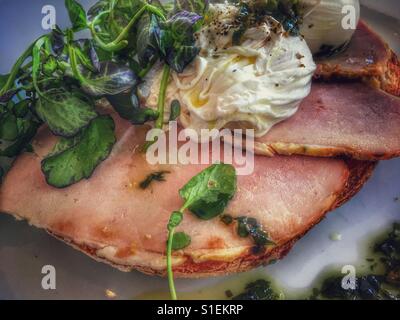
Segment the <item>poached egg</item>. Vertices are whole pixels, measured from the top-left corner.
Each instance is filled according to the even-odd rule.
[[[165,119],[169,119],[169,110],[171,102],[176,99],[180,102],[182,111],[179,120],[183,127],[193,129],[200,133],[201,129],[242,128],[253,129],[256,137],[264,135],[276,124],[292,116],[297,110],[302,100],[310,93],[312,76],[316,68],[312,55],[303,37],[289,35],[275,19],[269,17],[243,33],[240,45],[232,45],[233,30],[226,26],[233,25],[238,9],[234,6],[223,4],[210,5],[210,14],[211,20],[206,23],[196,36],[201,52],[182,74],[172,73],[166,94]],[[148,76],[154,78],[147,90],[146,105],[156,109],[162,72],[157,71],[155,75],[153,71]]]

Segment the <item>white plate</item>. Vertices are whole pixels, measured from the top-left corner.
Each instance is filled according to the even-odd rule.
[[[105,289],[112,289],[120,299],[129,299],[149,291],[167,291],[167,280],[146,276],[137,272],[123,273],[103,264],[94,261],[48,235],[43,231],[30,227],[25,222],[16,222],[13,218],[6,215],[0,215],[0,299],[105,299]],[[372,178],[357,196],[344,206],[328,215],[329,216],[298,242],[286,258],[274,265],[254,271],[247,276],[264,274],[288,288],[307,288],[322,269],[332,264],[339,265],[356,264],[361,255],[360,248],[370,234],[390,225],[394,221],[400,219],[400,202],[395,202],[394,198],[400,196],[400,160],[390,160],[379,164]],[[43,32],[40,28],[41,8],[45,3],[57,3],[59,21],[65,22],[66,17],[62,7],[64,1],[16,1],[0,0],[0,73],[6,72],[14,60],[30,41]],[[400,22],[363,7],[362,15],[390,44],[399,54],[400,50]],[[177,280],[178,291],[195,291],[222,283],[217,289],[223,293],[225,281],[234,281],[236,276],[197,280]],[[41,270],[44,265],[52,265],[56,268],[57,290],[43,290],[41,286],[42,275]],[[334,232],[339,232],[342,236],[342,241],[331,241],[329,235]],[[81,1],[87,5],[94,1]],[[388,1],[379,1],[383,5]]]

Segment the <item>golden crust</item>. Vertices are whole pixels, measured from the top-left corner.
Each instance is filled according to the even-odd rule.
[[[265,143],[256,141],[254,145],[256,155],[274,156],[275,155],[284,155],[288,156],[295,155],[302,155],[316,157],[333,157],[342,156],[356,159],[358,160],[369,161],[388,160],[400,156],[400,151],[396,151],[391,153],[366,152],[362,150],[358,150],[354,148],[336,147],[330,146],[287,143],[279,142]]]
[[[400,61],[395,53],[390,49],[390,59],[388,59],[386,68],[385,73],[380,76],[365,79],[365,81],[376,82],[380,83],[380,88],[385,91],[396,96],[400,96]]]
[[[321,213],[320,218],[307,226],[303,232],[285,243],[272,249],[263,254],[256,254],[252,252],[252,247],[248,247],[240,256],[231,261],[217,261],[211,260],[199,262],[195,262],[191,257],[187,256],[184,263],[179,265],[174,268],[174,276],[184,278],[195,278],[215,276],[247,271],[261,265],[266,265],[272,261],[283,258],[290,250],[297,241],[309,231],[312,227],[320,222],[328,212],[340,206],[349,200],[357,193],[372,174],[377,162],[373,162],[349,160],[346,163],[350,171],[350,175],[344,188],[340,193],[336,195],[336,199],[332,206]],[[162,276],[166,276],[166,270],[152,268],[148,266],[136,265],[127,266],[114,263],[97,255],[97,249],[84,245],[77,244],[70,240],[59,236],[49,231],[50,234],[63,241],[96,260],[107,263],[120,270],[128,272],[133,270],[137,270],[145,274]]]

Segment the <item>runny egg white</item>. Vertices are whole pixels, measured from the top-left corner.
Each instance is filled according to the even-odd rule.
[[[249,29],[243,34],[240,45],[232,45],[232,30],[220,30],[221,23],[208,22],[198,34],[198,44],[202,49],[200,55],[180,74],[172,73],[167,91],[165,119],[169,117],[169,106],[174,99],[180,100],[182,110],[179,120],[184,127],[193,129],[200,133],[200,129],[241,128],[253,128],[255,137],[265,135],[276,124],[292,116],[297,110],[301,102],[310,92],[312,76],[316,68],[312,55],[305,41],[301,37],[291,36],[285,32],[277,21],[270,17],[255,27]],[[211,13],[219,22],[224,21],[223,25],[229,24],[235,17],[236,7],[227,5],[211,5]],[[159,71],[148,90],[146,106],[156,108],[161,75]]]

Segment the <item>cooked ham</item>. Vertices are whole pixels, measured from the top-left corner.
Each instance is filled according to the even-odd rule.
[[[368,160],[388,159],[400,155],[400,99],[385,93],[380,90],[371,88],[361,83],[343,82],[345,83],[314,83],[310,94],[302,103],[298,111],[294,116],[272,128],[268,134],[256,140],[255,146],[257,153],[266,155],[281,154],[285,155],[296,154],[316,156],[329,156],[346,155],[357,159]]]
[[[39,133],[34,142],[35,153],[25,153],[19,157],[5,179],[0,191],[0,212],[6,212],[45,230],[99,260],[111,263],[123,270],[137,269],[148,273],[165,274],[165,260],[166,226],[170,213],[183,204],[177,192],[190,178],[206,167],[199,165],[149,165],[143,153],[138,152],[138,146],[143,144],[145,129],[133,126],[115,116],[118,140],[110,157],[97,168],[91,178],[64,189],[57,189],[47,184],[40,168],[40,161],[55,143],[55,139],[44,127]],[[179,227],[192,237],[191,245],[174,256],[176,274],[182,276],[195,276],[241,271],[284,255],[298,238],[321,219],[327,211],[337,206],[356,192],[372,171],[373,163],[354,162],[350,164],[338,159],[322,159],[296,156],[271,158],[259,156],[255,160],[255,170],[252,175],[239,177],[237,194],[225,212],[235,216],[249,216],[257,219],[277,245],[260,255],[252,251],[253,243],[248,239],[238,238],[235,228],[226,226],[220,220],[202,221],[187,212],[183,224]],[[138,185],[148,174],[160,170],[170,170],[165,182],[155,182],[143,191]]]
[[[381,37],[368,27],[365,23],[361,21],[347,49],[343,52],[337,55],[323,59],[317,60],[318,66],[315,77],[326,79],[338,78],[343,79],[361,79],[372,84],[377,87],[396,96],[400,96],[400,62],[395,54],[384,41]]]

